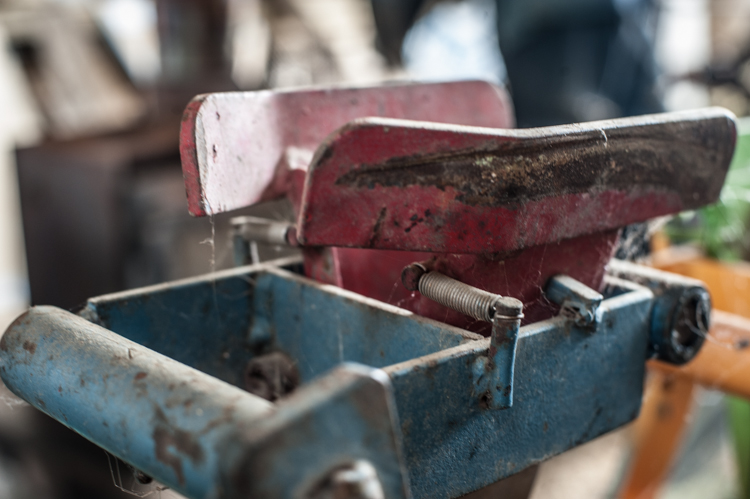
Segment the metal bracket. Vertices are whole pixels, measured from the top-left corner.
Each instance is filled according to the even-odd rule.
[[[560,314],[571,318],[577,326],[595,332],[601,317],[599,307],[603,299],[602,295],[578,281],[566,275],[558,275],[550,279],[545,290],[545,295],[548,300],[560,306]]]
[[[418,291],[425,296],[445,306],[470,316],[477,320],[492,322],[492,331],[487,356],[477,358],[472,367],[474,394],[479,398],[482,406],[491,409],[504,409],[512,406],[513,396],[513,381],[518,334],[523,313],[523,304],[520,300],[495,294],[473,287],[434,271],[428,271],[424,264],[414,263],[405,268],[402,273],[402,282],[407,289]]]
[[[490,409],[503,409],[510,408],[513,403],[513,384],[517,343],[521,320],[523,316],[522,311],[523,304],[517,299],[506,297],[499,297],[495,304],[495,312],[492,323],[492,333],[487,356],[477,358],[473,366],[472,372],[474,377],[473,384],[475,392],[480,398],[482,405]]]

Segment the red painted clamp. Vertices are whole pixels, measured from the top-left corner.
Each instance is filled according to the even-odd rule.
[[[307,275],[445,322],[481,331],[481,327],[461,314],[399,286],[401,269],[413,261],[429,261],[430,267],[471,286],[523,301],[526,323],[551,316],[554,308],[542,298],[542,287],[552,275],[564,274],[598,290],[622,226],[705,205],[717,200],[733,153],[736,129],[732,114],[718,108],[536,129],[514,130],[509,100],[503,90],[482,81],[350,89],[212,94],[197,97],[186,109],[181,135],[181,152],[190,210],[196,216],[222,212],[287,195],[297,209],[297,239],[304,250]]]

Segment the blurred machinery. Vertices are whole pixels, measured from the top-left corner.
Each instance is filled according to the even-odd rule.
[[[701,282],[612,259],[619,227],[710,203],[718,197],[734,148],[736,131],[732,114],[716,109],[515,131],[505,91],[482,81],[347,89],[209,94],[194,99],[181,122],[180,148],[189,208],[194,215],[211,215],[286,196],[292,203],[297,223],[236,219],[236,260],[251,260],[253,241],[300,247],[302,256],[94,298],[76,315],[47,305],[33,308],[14,322],[0,341],[0,374],[10,390],[135,468],[143,482],[153,478],[190,497],[459,497],[479,490],[634,419],[641,404],[645,363],[649,358],[680,365],[692,359],[700,349],[708,327],[711,300]]]
[[[342,0],[225,1],[156,1],[153,14],[158,21],[155,32],[127,41],[106,19],[124,18],[123,9],[152,2],[111,1],[91,19],[75,6],[18,1],[5,3],[0,19],[14,52],[19,55],[39,109],[40,126],[47,139],[43,144],[19,149],[17,157],[32,302],[76,310],[91,296],[189,276],[230,266],[230,217],[244,214],[279,219],[285,228],[300,210],[288,199],[231,213],[214,213],[210,221],[186,216],[176,131],[183,106],[193,95],[204,92],[345,82],[359,84],[407,75],[395,64],[402,56],[402,41],[415,21],[425,20],[437,2],[376,1],[370,2]],[[625,13],[611,2],[582,2],[559,7],[575,16],[557,15],[554,23],[527,16],[510,2],[488,0],[503,17],[506,23],[527,27],[527,33],[498,29],[520,125],[564,123],[661,109],[653,96],[653,71],[649,35],[655,19],[648,14],[653,2],[627,2],[632,9]],[[396,284],[403,266],[433,256],[381,250],[352,256],[348,250],[333,246],[322,253],[336,263],[334,272],[313,274],[320,279],[487,335],[492,328],[489,322],[463,318]],[[50,497],[78,497],[88,481],[96,494],[111,490],[106,462],[98,449],[78,456],[92,476],[78,469],[57,470],[50,451],[41,450],[23,465],[37,476],[31,483],[49,483]],[[234,220],[236,261],[249,263],[300,252],[296,246],[283,251],[256,233],[268,230],[267,221],[256,227],[248,218]],[[556,306],[542,301],[543,278],[520,274],[543,271],[513,259],[517,279],[538,284],[523,297],[526,317],[535,321],[556,313]],[[322,129],[313,141],[289,141],[281,163],[289,164],[302,188],[298,166],[306,166],[325,134],[344,124],[342,120]],[[76,444],[47,421],[39,421],[39,434],[28,440],[15,439],[8,449],[43,449],[42,442],[64,441],[64,455]],[[404,117],[506,128],[513,126],[509,108],[500,111],[497,102],[486,105],[499,111],[495,119],[465,120],[436,115]],[[468,259],[462,256],[461,263],[434,262],[446,273],[488,290],[496,275],[475,282]],[[639,81],[611,78],[612,58],[619,54],[628,57]],[[538,72],[546,61],[571,69],[552,78]],[[533,83],[552,85],[556,93],[523,84],[529,74]],[[560,269],[596,289],[596,275],[590,281],[567,269]],[[27,434],[10,425],[0,438]],[[600,252],[590,269],[600,269],[604,258]],[[492,292],[512,296],[511,284]],[[375,273],[381,284],[364,285]],[[592,64],[575,64],[576,53]],[[547,251],[538,260],[555,262]],[[308,269],[315,269],[307,254]],[[367,268],[364,277],[355,269]],[[592,15],[579,16],[584,8]],[[537,100],[541,96],[557,104]]]

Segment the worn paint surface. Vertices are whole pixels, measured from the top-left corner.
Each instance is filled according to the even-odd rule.
[[[601,303],[601,323],[595,332],[578,328],[569,318],[561,317],[522,327],[517,342],[512,408],[492,411],[475,394],[473,365],[489,354],[490,340],[338,288],[321,285],[267,264],[91,300],[92,307],[127,334],[135,334],[126,322],[143,327],[141,334],[168,355],[173,353],[228,379],[227,366],[212,360],[200,363],[198,350],[187,353],[178,344],[186,326],[179,307],[201,302],[208,286],[240,293],[242,299],[219,302],[244,319],[216,334],[217,341],[241,346],[246,360],[273,351],[286,353],[297,363],[303,385],[275,406],[106,330],[61,311],[36,310],[27,322],[18,321],[3,338],[2,378],[13,391],[114,454],[191,497],[208,497],[208,490],[218,490],[216,497],[238,497],[252,489],[257,494],[290,496],[323,480],[327,468],[357,457],[372,462],[394,497],[402,497],[405,482],[414,497],[457,497],[587,441],[632,419],[639,408],[654,296],[648,289],[629,284]],[[388,384],[375,372],[360,376],[361,368],[330,372],[331,368],[350,360],[383,368],[392,380],[394,403],[389,405]],[[198,343],[209,344],[215,332],[196,316]],[[262,408],[259,418],[237,408],[245,403]],[[399,447],[403,447],[406,483],[398,473]],[[240,280],[249,288],[232,288]],[[509,368],[498,355],[501,370]],[[119,306],[128,313],[117,315]]]
[[[500,411],[483,409],[472,396],[471,368],[475,359],[486,354],[489,339],[455,348],[386,368],[393,379],[404,438],[406,461],[415,498],[458,497],[590,440],[633,419],[638,414],[644,373],[643,364],[647,348],[646,333],[652,294],[646,290],[637,290],[602,302],[603,320],[595,335],[577,328],[561,317],[521,328],[516,358],[513,408]]]
[[[488,253],[505,252],[612,229],[665,214],[698,207],[716,201],[732,156],[736,132],[732,115],[719,108],[525,130],[496,130],[372,118],[355,121],[337,131],[320,146],[309,170],[299,221],[298,238],[302,244],[455,253]]]
[[[336,468],[361,459],[374,465],[387,497],[410,498],[400,453],[401,437],[388,377],[381,371],[358,365],[343,365],[318,378],[275,405],[119,336],[70,313],[51,307],[34,307],[18,319],[5,334],[0,345],[0,373],[7,387],[31,404],[138,469],[192,498],[301,497]]]
[[[186,110],[181,149],[191,211],[199,215],[244,206],[270,197],[289,196],[298,212],[299,241],[304,245],[306,275],[487,336],[489,328],[397,286],[400,269],[412,262],[433,258],[443,273],[480,289],[521,299],[527,311],[526,323],[550,317],[557,311],[541,298],[541,290],[552,275],[565,274],[596,290],[602,286],[603,267],[612,255],[617,229],[627,224],[707,204],[717,199],[735,143],[735,123],[727,111],[714,109],[527,130],[507,130],[513,124],[504,90],[477,82],[396,86],[382,88],[216,94],[197,98]]]
[[[253,322],[253,309],[251,305],[255,297],[255,275],[265,269],[277,266],[284,267],[299,264],[298,258],[289,258],[262,265],[249,266],[169,283],[95,297],[89,300],[80,315],[130,340],[233,385],[243,387],[243,371],[247,361],[254,352],[244,339]]]
[[[467,125],[509,128],[513,126],[512,110],[509,98],[503,90],[489,83],[477,81],[447,83],[390,85],[377,87],[221,93],[198,96],[188,106],[184,114],[180,137],[181,156],[190,212],[197,216],[210,215],[248,206],[262,200],[291,194],[293,199],[299,200],[309,158],[326,136],[353,119],[369,116],[378,116]]]
[[[421,253],[417,252],[331,248],[338,264],[340,281],[332,283],[361,294],[396,305],[424,316],[486,335],[490,333],[490,325],[472,319],[408,290],[400,284],[400,273],[404,267],[414,262],[427,261],[431,268],[467,284],[499,295],[517,298],[524,303],[524,324],[532,323],[555,315],[557,308],[543,297],[542,291],[549,278],[564,273],[597,291],[601,286],[607,262],[611,259],[617,239],[617,231],[564,240],[554,244],[537,246],[518,252],[490,255],[469,255]]]
[[[17,319],[5,333],[0,344],[0,373],[7,387],[36,407],[125,461],[190,497],[213,497],[219,492],[222,466],[216,443],[241,428],[243,424],[272,414],[272,404],[106,330],[68,312],[52,307],[34,307]]]
[[[480,339],[481,337],[463,330],[417,316],[410,312],[331,286],[311,286],[309,280],[285,272],[269,271],[256,277],[254,305],[255,314],[248,341],[255,348],[263,351],[280,349],[295,360],[303,381],[310,380],[343,361],[356,362],[376,367],[383,367]]]

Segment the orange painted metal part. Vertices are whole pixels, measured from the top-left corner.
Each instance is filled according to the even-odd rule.
[[[659,371],[665,375],[683,377],[708,388],[720,390],[731,394],[750,399],[750,319],[733,314],[715,310],[712,313],[712,322],[709,337],[709,341],[705,342],[700,352],[693,361],[683,366],[677,366],[655,361],[649,363],[649,367]]]
[[[694,384],[692,380],[681,376],[676,376],[656,370],[650,374],[640,415],[636,424],[636,439],[630,472],[620,492],[621,499],[649,499],[655,497],[670,469],[675,452],[679,447],[693,399]]]
[[[631,469],[620,491],[620,497],[624,499],[647,499],[655,497],[670,470],[678,450],[690,413],[695,385],[700,385],[750,399],[750,319],[742,316],[750,314],[750,265],[721,263],[693,255],[679,257],[673,249],[655,255],[654,264],[657,268],[702,280],[710,291],[715,308],[712,313],[709,337],[694,360],[680,367],[656,361],[649,362],[649,380],[640,416],[635,425],[636,439]]]

